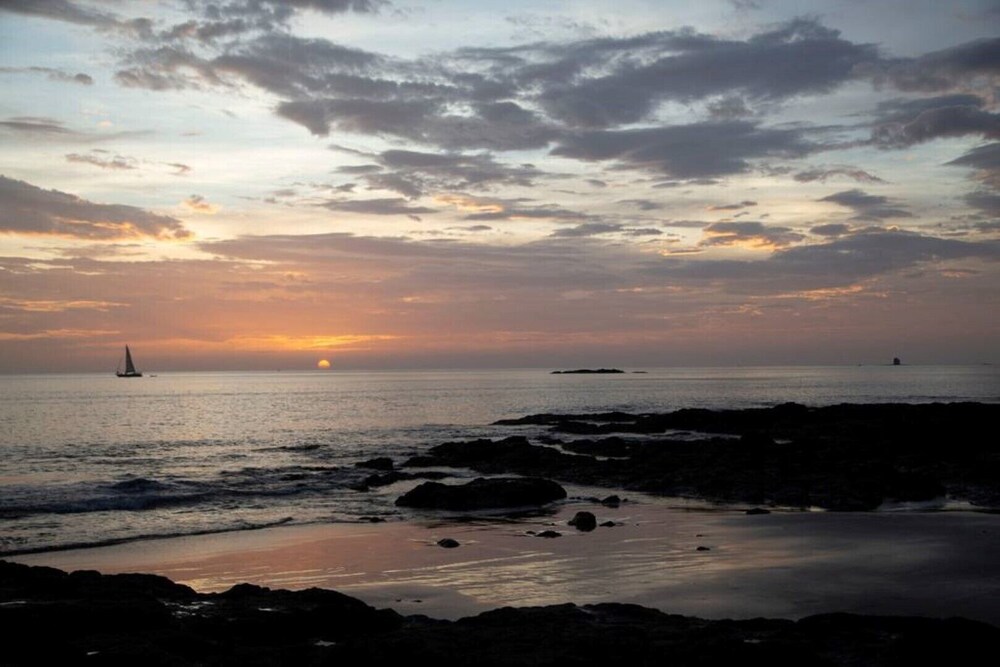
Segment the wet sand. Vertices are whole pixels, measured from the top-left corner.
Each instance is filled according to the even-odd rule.
[[[971,512],[886,512],[864,513],[784,512],[749,517],[741,510],[685,507],[675,501],[632,495],[637,500],[613,509],[586,502],[567,502],[550,515],[525,518],[460,520],[449,514],[431,515],[424,521],[275,527],[263,530],[142,541],[106,547],[16,556],[8,560],[69,570],[95,569],[103,573],[140,572],[160,574],[204,592],[221,591],[242,582],[287,589],[330,588],[402,613],[453,619],[498,607],[574,603],[628,602],[707,619],[766,617],[796,618],[833,611],[939,617],[963,616],[1000,626],[1000,515]],[[595,512],[599,522],[613,520],[617,525],[583,533],[565,524],[580,509]],[[527,533],[556,529],[563,537],[544,539]],[[448,536],[462,545],[453,549],[439,548],[437,541]]]

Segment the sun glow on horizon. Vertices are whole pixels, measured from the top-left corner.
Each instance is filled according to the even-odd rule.
[[[330,361],[326,359],[322,359],[317,362],[317,368],[323,370],[330,369],[331,365]]]

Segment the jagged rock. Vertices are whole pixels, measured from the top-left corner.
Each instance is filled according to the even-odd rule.
[[[566,497],[566,492],[560,485],[550,480],[539,478],[478,478],[468,483],[460,485],[447,485],[436,482],[424,482],[396,500],[396,505],[431,509],[466,510],[514,507],[546,504]]]
[[[873,667],[956,664],[956,655],[989,655],[1000,642],[1000,628],[960,618],[944,619],[835,613],[807,617],[797,621],[758,618],[714,621],[675,615],[631,604],[562,605],[498,609],[455,621],[438,620],[419,615],[404,617],[392,611],[375,609],[358,600],[336,592],[318,589],[291,592],[241,584],[222,594],[201,594],[162,578],[145,575],[101,575],[95,572],[73,573],[0,561],[0,622],[4,630],[2,664],[189,665],[357,665],[441,663],[509,667],[524,665],[671,664],[867,665]]]
[[[393,470],[394,466],[393,460],[388,457],[378,457],[356,463],[355,466],[383,471],[389,471]]]
[[[466,467],[482,473],[539,476],[575,484],[625,489],[661,495],[703,498],[718,502],[804,507],[815,506],[838,511],[872,511],[888,500],[919,501],[948,496],[988,505],[1000,502],[996,484],[1000,447],[986,435],[1000,416],[1000,405],[981,403],[922,404],[844,404],[822,407],[786,403],[772,407],[730,410],[682,409],[666,413],[543,414],[496,422],[502,425],[536,425],[548,427],[552,433],[599,434],[603,437],[562,443],[560,448],[534,445],[521,436],[495,441],[483,440],[442,444],[409,464]],[[700,440],[673,435],[679,431],[704,435]],[[641,439],[621,434],[641,434]],[[952,443],[942,450],[941,442]],[[571,449],[585,454],[566,453]]]

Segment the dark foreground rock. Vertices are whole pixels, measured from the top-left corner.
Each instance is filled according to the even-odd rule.
[[[457,485],[448,485],[436,482],[424,482],[397,499],[395,504],[399,506],[460,511],[469,510],[507,508],[542,505],[566,498],[566,492],[560,485],[550,480],[538,478],[478,478],[465,484]]]
[[[536,415],[497,423],[501,425],[537,425],[557,434],[586,435],[587,439],[564,440],[548,437],[553,446],[534,445],[524,436],[443,444],[405,464],[411,466],[460,466],[491,474],[513,473],[542,476],[565,482],[759,505],[816,506],[834,510],[872,510],[886,501],[920,501],[949,496],[992,507],[1000,506],[1000,441],[992,435],[1000,416],[1000,405],[971,403],[910,405],[906,404],[842,405],[814,408],[791,403],[768,408],[739,410],[686,409],[668,413],[631,415],[619,412],[585,415]],[[692,431],[705,435],[700,439],[691,439]],[[687,431],[686,438],[672,434]]]
[[[573,518],[568,521],[568,525],[574,526],[578,530],[584,532],[590,532],[597,528],[597,523],[595,515],[593,513],[585,511],[580,511],[575,514]]]
[[[1000,641],[1000,628],[963,619],[938,619],[827,614],[794,621],[782,620],[711,621],[668,614],[635,605],[602,604],[579,607],[571,604],[531,608],[503,608],[453,622],[374,609],[358,600],[329,590],[283,591],[242,584],[220,594],[200,594],[163,578],[146,575],[101,575],[94,572],[66,573],[48,568],[34,568],[0,561],[0,621],[4,630],[2,663],[6,665],[71,664],[114,665],[323,665],[436,664],[489,666],[546,665],[668,664],[672,665],[765,664],[769,667],[812,665],[894,665],[955,664],[961,656],[990,655]]]

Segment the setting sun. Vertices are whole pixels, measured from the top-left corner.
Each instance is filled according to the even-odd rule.
[[[317,364],[317,368],[322,369],[329,369],[331,365],[329,361],[326,359],[320,359]]]

